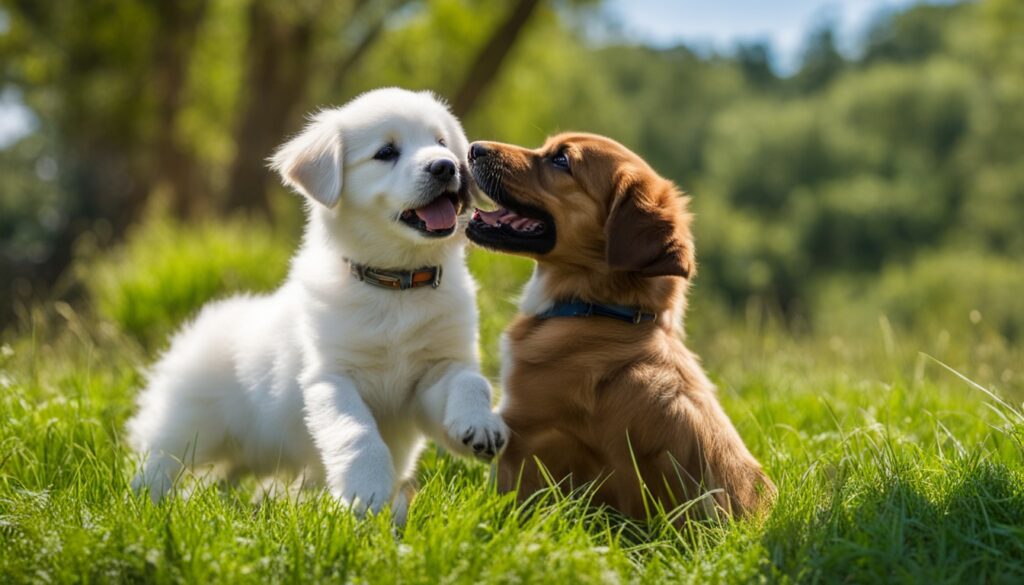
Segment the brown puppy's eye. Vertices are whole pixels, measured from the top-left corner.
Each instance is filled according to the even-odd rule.
[[[551,164],[557,168],[567,171],[569,170],[569,161],[565,151],[560,151],[551,158]]]

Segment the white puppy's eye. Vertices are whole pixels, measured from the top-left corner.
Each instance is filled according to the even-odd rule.
[[[444,138],[438,138],[437,141],[439,145],[443,147],[448,147]]]
[[[378,150],[373,157],[376,160],[387,161],[391,161],[396,159],[400,156],[400,152],[393,143],[389,143]]]

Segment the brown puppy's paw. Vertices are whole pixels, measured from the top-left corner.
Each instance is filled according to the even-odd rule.
[[[728,498],[722,504],[733,517],[742,518],[758,515],[769,512],[775,501],[777,494],[777,488],[771,480],[758,465],[755,464],[733,475],[731,485],[727,488]]]

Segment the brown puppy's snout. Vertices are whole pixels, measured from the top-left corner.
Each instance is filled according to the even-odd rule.
[[[483,142],[478,141],[471,144],[469,154],[469,160],[472,162],[480,158],[486,157],[489,153],[489,149],[487,147]]]
[[[477,141],[471,144],[468,157],[470,164],[476,166],[484,166],[501,171],[505,174],[513,174],[523,172],[529,169],[532,151],[519,146],[497,142]]]

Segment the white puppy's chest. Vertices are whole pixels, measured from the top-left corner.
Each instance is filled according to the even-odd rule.
[[[476,361],[472,349],[474,345],[475,318],[463,308],[474,301],[472,296],[445,288],[399,291],[372,289],[364,283],[349,283],[342,301],[325,306],[307,317],[317,343],[307,346],[306,374],[345,375],[354,381],[364,401],[377,416],[395,415],[405,410],[417,386],[430,369],[444,361]]]

